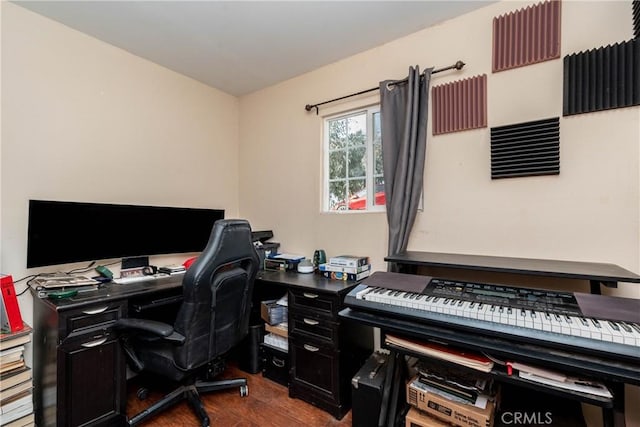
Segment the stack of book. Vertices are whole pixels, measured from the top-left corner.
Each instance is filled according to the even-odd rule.
[[[0,333],[0,418],[3,427],[22,427],[34,425],[32,390],[33,385],[31,369],[24,362],[24,345],[30,342],[31,329],[26,323],[21,330],[13,333]]]
[[[410,338],[387,334],[384,339],[388,348],[395,348],[410,353],[420,359],[415,368],[417,374],[406,385],[407,403],[417,410],[410,413],[408,418],[412,422],[411,426],[439,426],[443,423],[463,427],[491,427],[494,423],[498,394],[490,373],[495,365],[492,360],[481,354],[433,342],[421,341]]]
[[[494,363],[492,360],[481,354],[462,350],[451,346],[447,346],[433,342],[426,342],[398,336],[387,334],[385,338],[386,344],[395,347],[439,359],[458,364],[462,366],[483,372],[489,372],[493,369]]]
[[[328,263],[320,264],[318,267],[318,271],[325,277],[336,280],[353,281],[359,281],[369,276],[371,268],[369,257],[364,256],[340,255],[341,256],[331,257]]]

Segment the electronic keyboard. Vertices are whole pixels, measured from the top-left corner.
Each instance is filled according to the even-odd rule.
[[[473,330],[487,335],[507,337],[562,348],[572,348],[600,356],[619,357],[640,361],[640,325],[633,322],[599,319],[584,316],[573,293],[513,287],[492,284],[447,280],[432,278],[421,292],[414,292],[391,289],[380,286],[370,286],[365,283],[359,284],[345,296],[344,305],[353,308],[423,322],[467,330]]]

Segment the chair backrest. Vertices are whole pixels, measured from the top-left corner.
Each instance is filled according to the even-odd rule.
[[[187,370],[194,369],[227,352],[247,334],[254,281],[259,267],[259,258],[253,244],[250,225],[246,220],[227,219],[215,221],[207,246],[187,271],[183,280],[183,302],[178,312],[174,326],[175,330],[186,337],[184,345],[175,348],[173,357],[175,363],[179,368]]]

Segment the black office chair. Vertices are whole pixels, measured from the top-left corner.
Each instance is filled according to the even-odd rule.
[[[248,394],[247,380],[243,378],[219,381],[203,381],[199,379],[219,365],[221,357],[239,343],[247,333],[254,280],[259,267],[259,258],[253,246],[250,225],[246,220],[218,220],[214,225],[206,248],[186,272],[183,281],[183,300],[179,308],[173,326],[153,320],[130,318],[120,320],[117,324],[121,331],[121,340],[134,370],[161,376],[180,383],[179,387],[145,410],[128,420],[129,425],[136,425],[181,401],[186,399],[204,426],[209,426],[209,419],[198,393],[240,387],[241,397]]]

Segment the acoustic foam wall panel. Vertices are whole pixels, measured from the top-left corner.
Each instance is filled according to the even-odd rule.
[[[559,155],[559,117],[491,128],[491,179],[544,175],[559,175],[560,160]]]
[[[632,5],[633,20],[634,38],[638,39],[639,37],[640,39],[640,0],[633,0]]]
[[[487,75],[481,75],[437,86],[432,87],[432,100],[433,120],[432,129],[433,135],[462,131],[487,126]]]
[[[564,61],[563,115],[565,116],[636,105],[640,105],[640,39],[633,40],[574,54],[565,56]]]
[[[493,72],[497,72],[559,58],[560,52],[561,4],[559,0],[550,0],[494,18],[493,23]]]

